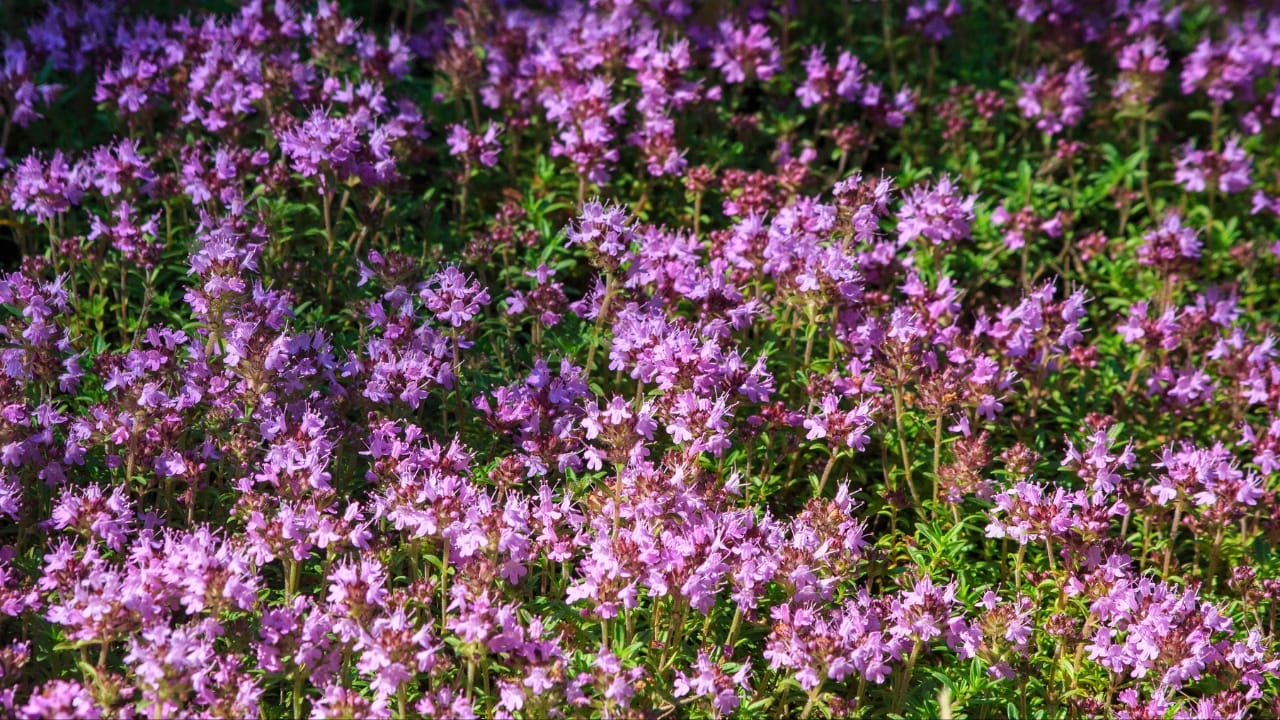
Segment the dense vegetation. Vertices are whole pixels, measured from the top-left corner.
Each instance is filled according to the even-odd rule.
[[[1280,268],[1280,16],[1263,4],[1177,0],[912,0],[908,2],[688,2],[294,4],[285,0],[197,8],[75,0],[0,8],[0,465],[0,716],[33,717],[949,717],[1274,717],[1279,714]]]

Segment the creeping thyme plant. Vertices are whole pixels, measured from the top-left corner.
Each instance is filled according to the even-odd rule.
[[[684,0],[127,2],[112,0],[12,1],[0,8],[0,717],[22,718],[321,717],[734,718],[1246,718],[1280,714],[1280,13],[1261,0],[961,0],[688,2]]]

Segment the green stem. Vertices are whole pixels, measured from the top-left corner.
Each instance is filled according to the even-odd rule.
[[[919,655],[922,644],[918,639],[913,646],[912,651],[904,668],[901,680],[895,688],[895,695],[893,707],[893,714],[899,714],[904,703],[914,667]]]
[[[731,650],[744,615],[740,607],[735,610],[735,611],[728,634],[724,643],[724,647]]]
[[[1216,584],[1217,569],[1219,562],[1221,545],[1224,537],[1225,527],[1225,523],[1219,525],[1216,532],[1211,549],[1206,581],[1210,589],[1213,589]]]
[[[880,3],[882,8],[882,15],[881,19],[883,43],[890,70],[890,76],[892,88],[896,90],[898,87],[898,81],[896,61],[893,50],[893,41],[889,0],[885,0]]]
[[[332,296],[333,290],[333,277],[337,270],[334,260],[334,232],[331,215],[331,208],[333,197],[332,191],[324,190],[322,201],[322,215],[326,239],[326,256],[331,263],[330,271],[326,280],[326,296]]]
[[[903,418],[904,412],[902,398],[902,389],[900,385],[894,385],[893,394],[895,413],[895,419],[900,451],[902,459],[906,483],[913,501],[918,510],[923,507],[913,482],[910,456],[906,442]]]
[[[1020,593],[1022,577],[1022,565],[1025,554],[1025,544],[1019,543],[1019,547],[1015,559],[1014,575],[1015,583],[1015,591]]]
[[[936,506],[940,500],[940,484],[938,475],[940,464],[941,438],[943,418],[940,414],[935,420],[933,454],[933,501]]]
[[[596,348],[603,330],[603,325],[614,291],[614,282],[612,274],[606,273],[605,293],[593,327],[592,337],[589,343],[588,355],[583,379],[589,378],[593,370],[594,359]]]
[[[445,633],[448,597],[448,572],[449,566],[450,544],[448,538],[442,539],[443,547],[441,561],[441,575],[440,586],[441,590],[440,601],[440,633]]]
[[[293,717],[294,720],[302,720],[303,716],[302,711],[302,692],[303,680],[301,667],[295,667],[293,674],[293,683],[291,700]]]
[[[813,709],[815,702],[821,691],[823,684],[822,680],[809,692],[807,701],[800,715],[800,720],[807,720]]]
[[[1150,187],[1148,160],[1148,131],[1147,126],[1148,112],[1145,107],[1139,121],[1139,142],[1142,160],[1141,165],[1142,174],[1141,183],[1143,192],[1147,205],[1148,214],[1155,213],[1155,206]]]
[[[1162,568],[1162,577],[1167,577],[1168,572],[1173,553],[1178,527],[1180,522],[1182,509],[1180,501],[1175,507],[1174,516],[1171,524],[1169,541],[1164,556]]]
[[[839,456],[837,452],[832,452],[828,461],[825,466],[815,493],[815,497],[821,497],[830,474]]]
[[[290,559],[285,561],[288,574],[286,580],[286,600],[291,601],[296,591],[298,586],[301,563]]]

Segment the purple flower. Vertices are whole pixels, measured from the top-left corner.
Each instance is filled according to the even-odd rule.
[[[497,165],[501,148],[498,139],[502,129],[501,125],[489,123],[483,134],[473,134],[465,124],[454,124],[449,127],[447,142],[451,154],[462,158],[469,169],[477,164],[492,168]]]
[[[1241,146],[1239,137],[1231,136],[1226,141],[1221,151],[1197,150],[1191,142],[1183,148],[1182,156],[1176,159],[1175,181],[1189,192],[1204,192],[1212,183],[1221,192],[1230,194],[1247,190],[1252,187],[1251,171],[1252,159],[1246,150]]]
[[[1123,579],[1091,603],[1089,610],[1097,626],[1086,649],[1089,658],[1119,677],[1142,678],[1152,674],[1153,682],[1176,691],[1206,675],[1225,662],[1225,654],[1231,647],[1233,622],[1212,604],[1199,598],[1194,589],[1182,588],[1143,577]],[[1254,690],[1258,689],[1260,677],[1245,682]]]
[[[1202,243],[1197,230],[1183,225],[1179,214],[1174,211],[1169,213],[1161,220],[1160,224],[1145,234],[1137,251],[1139,263],[1168,272],[1193,264],[1200,258]]]
[[[160,212],[136,222],[134,216],[135,209],[133,204],[127,201],[121,201],[113,212],[115,220],[114,224],[110,224],[98,215],[92,216],[90,220],[91,229],[87,237],[90,241],[102,238],[110,242],[111,246],[122,254],[126,260],[148,271],[154,268],[160,258],[160,254],[163,249],[162,235],[159,229]]]
[[[322,189],[330,192],[332,186],[341,182],[349,175],[355,174],[360,154],[364,146],[358,137],[356,128],[349,118],[335,117],[321,109],[316,109],[301,123],[283,132],[280,136],[281,150],[290,161],[295,172],[306,178],[316,178]]]
[[[950,22],[965,12],[962,4],[956,0],[914,0],[907,8],[905,19],[908,25],[915,29],[929,42],[940,42],[951,35]]]
[[[37,720],[41,718],[65,718],[79,720],[96,720],[104,716],[102,709],[98,707],[90,691],[77,681],[59,680],[51,680],[37,689],[17,712],[17,717],[23,720]]]
[[[1251,14],[1243,23],[1228,24],[1225,38],[1216,42],[1209,36],[1204,36],[1184,63],[1181,78],[1181,90],[1187,96],[1198,90],[1203,90],[1214,103],[1220,105],[1240,95],[1247,99],[1252,99],[1254,80],[1272,64],[1273,42],[1258,25],[1259,17]]]
[[[964,195],[949,176],[944,176],[934,184],[914,186],[905,196],[898,214],[898,235],[901,242],[908,243],[922,237],[932,246],[950,246],[969,239],[977,195]]]
[[[539,100],[545,110],[547,119],[555,123],[558,129],[551,142],[550,153],[553,157],[564,157],[570,159],[582,180],[597,183],[607,182],[611,175],[611,165],[619,159],[619,150],[614,144],[616,134],[615,125],[621,122],[627,101],[613,102],[614,87],[605,76],[592,76],[581,82],[567,81],[560,85],[549,85],[539,94]]]
[[[150,160],[139,154],[139,144],[137,140],[122,140],[111,146],[102,146],[94,150],[90,163],[92,183],[104,196],[111,197],[124,192],[131,194],[149,194],[158,176],[150,165]]]
[[[813,47],[804,65],[805,81],[795,90],[803,108],[808,108],[816,105],[833,103],[838,100],[857,102],[865,106],[874,106],[879,104],[884,94],[882,86],[870,80],[868,67],[853,54],[847,51],[841,52],[834,67],[827,62],[823,48]]]
[[[476,280],[465,275],[456,267],[451,266],[433,275],[418,292],[425,307],[435,315],[437,319],[447,326],[457,328],[469,322],[481,312],[481,308],[489,304],[490,298],[488,291]]]
[[[1040,68],[1031,80],[1021,82],[1022,93],[1016,104],[1026,118],[1035,120],[1037,128],[1050,135],[1055,135],[1079,123],[1086,111],[1091,93],[1090,85],[1091,74],[1084,62],[1075,62],[1064,72],[1051,73],[1045,68]]]
[[[687,674],[681,670],[676,671],[672,696],[683,697],[687,695],[710,698],[712,705],[718,713],[731,714],[737,710],[741,703],[738,693],[738,688],[749,689],[748,682],[750,671],[750,662],[743,663],[732,673],[728,672],[722,663],[713,663],[706,651],[700,651],[691,673]]]
[[[123,117],[130,118],[158,105],[169,95],[171,88],[167,71],[182,58],[182,53],[172,51],[177,43],[168,42],[146,43],[138,38],[126,45],[122,57],[107,66],[98,76],[93,98],[96,103],[113,103]]]
[[[26,128],[35,120],[43,119],[43,115],[36,109],[37,103],[46,107],[52,103],[62,85],[37,82],[42,62],[32,55],[25,43],[16,39],[5,39],[3,49],[3,62],[0,66],[0,99],[3,99],[10,119],[19,127]]]
[[[865,401],[852,411],[842,412],[838,410],[838,399],[833,395],[827,394],[820,403],[820,411],[804,420],[803,425],[808,431],[806,439],[812,440],[830,437],[841,441],[848,447],[864,451],[870,438],[867,432],[874,423],[871,417],[871,404]]]
[[[751,80],[767,81],[781,69],[781,52],[766,26],[754,22],[745,29],[727,18],[720,21],[718,28],[719,36],[713,45],[711,65],[722,72],[727,82],[733,84],[745,83]]]
[[[60,496],[50,516],[51,527],[58,529],[73,529],[87,536],[95,536],[103,541],[106,546],[112,550],[121,551],[128,540],[134,519],[134,503],[121,487],[112,488],[109,494],[99,485],[94,484],[79,492],[69,489]]]
[[[11,200],[14,208],[35,216],[38,222],[44,223],[65,212],[71,207],[78,204],[90,182],[87,172],[81,163],[70,163],[62,151],[55,151],[46,165],[36,154],[30,155],[20,162],[14,172]]]
[[[1117,61],[1120,72],[1113,83],[1112,92],[1113,96],[1131,104],[1142,105],[1150,102],[1158,92],[1160,81],[1169,64],[1164,45],[1154,36],[1147,35],[1123,45],[1118,54]]]
[[[603,204],[597,200],[591,200],[584,205],[578,218],[566,231],[569,244],[585,246],[591,259],[609,270],[615,269],[622,264],[631,252],[633,243],[637,240],[636,223],[627,210],[616,204]]]
[[[359,717],[374,720],[390,720],[393,716],[386,699],[380,697],[371,702],[358,692],[335,683],[323,685],[321,696],[315,700],[310,709],[317,718],[346,718]],[[470,711],[470,705],[462,698],[457,698],[455,702],[446,702],[438,705],[431,701],[437,698],[425,697],[418,704],[419,711],[426,715],[437,715],[437,709],[444,714],[459,718],[475,718],[474,712],[463,712],[463,707]]]

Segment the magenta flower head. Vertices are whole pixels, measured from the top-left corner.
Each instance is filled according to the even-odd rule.
[[[462,159],[468,169],[481,165],[492,168],[497,165],[501,147],[498,141],[503,126],[490,123],[482,134],[472,133],[464,123],[450,125],[447,142],[451,154]]]
[[[80,162],[71,163],[61,151],[55,151],[46,163],[36,154],[29,155],[18,165],[12,177],[12,203],[14,208],[34,216],[38,222],[44,223],[78,205],[89,183],[89,176]]]
[[[110,197],[123,193],[133,195],[150,193],[158,175],[150,166],[150,161],[139,152],[139,142],[135,140],[122,140],[112,145],[105,145],[95,149],[89,162],[88,172],[92,177],[92,184],[105,196]]]
[[[1084,62],[1076,62],[1064,72],[1051,73],[1045,68],[1040,68],[1032,79],[1021,83],[1022,93],[1016,104],[1025,118],[1033,119],[1038,129],[1050,135],[1055,135],[1077,124],[1083,119],[1091,93],[1091,74]]]
[[[602,76],[594,76],[582,82],[564,82],[544,88],[539,98],[546,112],[546,117],[554,123],[558,130],[553,136],[549,153],[554,157],[564,157],[573,162],[580,177],[585,181],[604,183],[610,179],[613,165],[619,158],[619,151],[615,144],[616,126],[622,121],[627,104],[625,100],[617,102],[613,100],[614,88],[610,80]]]
[[[722,662],[713,662],[706,651],[701,651],[690,674],[677,670],[672,696],[679,697],[690,695],[712,699],[711,703],[717,712],[729,715],[736,711],[740,705],[738,694],[738,688],[749,690],[748,678],[751,670],[750,662],[743,663],[732,673],[728,672]]]
[[[1190,142],[1184,147],[1181,156],[1176,159],[1175,181],[1189,192],[1202,192],[1214,185],[1218,191],[1229,194],[1245,191],[1253,186],[1251,176],[1252,158],[1242,146],[1239,136],[1231,136],[1226,141],[1221,151],[1199,150]]]
[[[50,718],[56,717],[78,720],[92,720],[103,716],[102,709],[98,707],[88,689],[75,680],[52,680],[37,689],[17,712],[16,717],[25,719]]]
[[[44,116],[36,109],[37,103],[46,107],[50,105],[61,86],[56,84],[37,83],[43,61],[31,53],[25,43],[20,40],[12,39],[3,43],[3,55],[0,64],[0,106],[5,106],[13,123],[22,128],[28,127],[32,122]]]
[[[594,264],[606,270],[615,270],[624,263],[631,253],[632,246],[638,238],[635,220],[620,205],[607,205],[593,199],[584,205],[578,218],[567,231],[569,244],[585,246]]]
[[[1120,72],[1113,83],[1112,92],[1114,97],[1129,105],[1144,105],[1152,100],[1158,92],[1161,79],[1169,64],[1164,45],[1153,36],[1144,36],[1125,45],[1119,51],[1117,62]]]
[[[776,42],[770,35],[766,26],[754,22],[745,29],[730,20],[721,20],[718,29],[720,36],[713,45],[712,66],[720,70],[729,84],[740,84],[755,79],[766,82],[782,68],[781,53]]]
[[[1157,227],[1145,234],[1137,250],[1138,260],[1140,264],[1170,272],[1192,265],[1200,259],[1202,242],[1197,231],[1193,228],[1184,225],[1180,215],[1175,211],[1166,215]]]
[[[938,42],[945,39],[952,34],[950,22],[963,13],[964,9],[959,0],[916,0],[908,6],[906,13],[906,23],[926,39],[932,42]]]
[[[64,275],[46,283],[21,272],[0,274],[0,309],[7,305],[14,311],[0,326],[0,387],[23,388],[55,384],[64,393],[74,392],[78,387],[83,373],[78,362],[79,358],[65,324],[72,306]],[[6,416],[6,426],[17,427],[16,420]],[[15,410],[22,405],[9,405]]]
[[[458,328],[475,318],[490,301],[490,294],[479,281],[465,275],[456,267],[451,266],[433,275],[419,292],[420,297],[426,307],[443,325]]]
[[[950,246],[970,238],[971,226],[974,219],[974,205],[978,196],[973,194],[965,195],[949,176],[944,176],[935,183],[915,187],[905,194],[902,206],[898,214],[898,234],[901,242],[908,243],[922,237],[932,246]]]
[[[882,85],[871,80],[869,68],[858,57],[847,51],[841,51],[834,66],[828,63],[823,48],[814,47],[804,65],[804,82],[796,89],[796,96],[805,108],[841,100],[852,103],[858,103],[865,107],[879,106],[886,94]]]
[[[280,143],[283,153],[289,160],[294,171],[305,178],[315,178],[323,189],[328,189],[355,172],[355,162],[363,146],[357,135],[356,128],[349,118],[334,117],[322,109],[315,109],[305,121],[281,134]]]
[[[1216,42],[1206,34],[1186,60],[1181,73],[1181,88],[1184,95],[1189,95],[1202,89],[1214,104],[1220,105],[1237,97],[1252,98],[1254,83],[1266,70],[1274,65],[1274,25],[1269,25],[1266,30],[1260,27],[1257,15],[1252,15],[1245,22],[1228,25],[1226,37]]]

